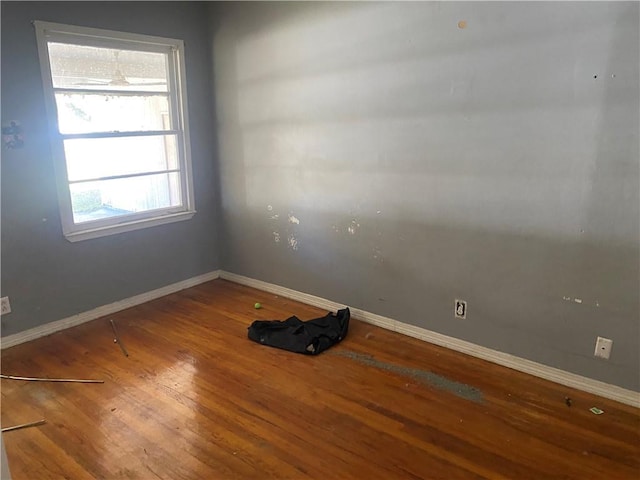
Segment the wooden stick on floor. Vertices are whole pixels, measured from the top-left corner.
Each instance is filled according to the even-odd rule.
[[[0,378],[5,379],[16,380],[29,381],[52,382],[57,382],[80,383],[104,383],[104,380],[70,379],[48,378],[25,377],[0,374]]]
[[[34,426],[42,425],[42,424],[46,423],[44,419],[42,420],[36,421],[18,425],[13,426],[4,428],[1,429],[1,432],[6,432]]]
[[[119,338],[114,321],[110,318],[110,322],[112,326],[115,338],[114,337],[114,342],[118,344],[120,347],[123,353],[127,358],[129,355],[126,349]]]

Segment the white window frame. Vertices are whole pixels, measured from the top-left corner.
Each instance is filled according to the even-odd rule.
[[[63,234],[71,242],[89,239],[190,219],[196,213],[194,200],[188,117],[184,53],[184,44],[182,40],[38,21],[34,21],[45,96],[45,105],[49,124]],[[78,45],[152,52],[168,54],[168,99],[173,120],[172,130],[166,131],[176,134],[178,150],[178,167],[180,178],[182,205],[89,221],[76,224],[73,219],[72,206],[63,141],[67,138],[104,138],[95,133],[87,134],[61,134],[58,125],[58,117],[47,42],[71,43]],[[103,136],[134,137],[137,133],[145,136],[148,132],[107,133]]]

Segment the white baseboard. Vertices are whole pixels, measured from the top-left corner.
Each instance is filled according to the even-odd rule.
[[[441,334],[401,322],[360,309],[350,308],[353,317],[374,325],[428,342],[564,385],[640,408],[640,393],[568,372]],[[100,307],[15,334],[0,339],[0,347],[4,349],[60,331],[179,291],[212,280],[220,278],[295,300],[330,311],[334,311],[345,306],[333,301],[266,282],[223,271],[217,270]]]
[[[640,408],[640,393],[568,372],[515,356],[431,331],[358,309],[350,308],[353,317],[371,324],[456,351],[466,354],[570,387],[617,401],[629,405]],[[344,305],[319,297],[269,283],[224,271],[220,271],[220,278],[251,287],[308,304],[325,310],[334,311],[340,308],[344,308]]]
[[[0,348],[4,349],[60,331],[125,309],[148,302],[155,299],[198,285],[205,282],[219,278],[221,272],[217,270],[205,274],[194,277],[122,300],[106,305],[69,317],[48,323],[34,328],[1,338],[0,343]]]

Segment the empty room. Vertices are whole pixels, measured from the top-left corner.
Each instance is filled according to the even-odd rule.
[[[1,369],[2,480],[77,479],[638,479],[640,470],[640,2],[383,2],[1,1]]]

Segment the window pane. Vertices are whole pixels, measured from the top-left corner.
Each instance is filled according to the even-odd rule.
[[[64,145],[68,177],[69,181],[87,180],[120,175],[178,169],[176,135],[159,135],[155,136],[143,136],[91,139],[70,139],[64,140]]]
[[[76,184],[70,185],[70,189],[74,223],[79,223],[108,218],[128,215],[145,211],[178,206],[182,205],[179,175],[175,173],[170,173]]]
[[[100,89],[158,91],[167,91],[167,55],[162,53],[134,51],[50,42],[48,44],[53,84],[57,88]]]
[[[171,128],[170,121],[168,99],[166,95],[140,96],[131,96],[96,94],[56,93],[56,99],[60,132],[64,134],[97,132],[167,130]]]

